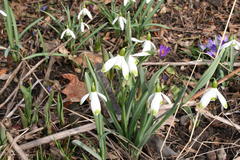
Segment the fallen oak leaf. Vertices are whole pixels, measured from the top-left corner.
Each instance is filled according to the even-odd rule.
[[[69,80],[70,81],[65,88],[65,89],[61,90],[63,91],[61,92],[67,96],[64,100],[74,102],[80,102],[81,98],[86,94],[87,94],[87,89],[86,91],[85,83],[80,81],[79,80],[77,76],[73,74],[67,73],[69,74],[63,74],[62,77]]]
[[[84,52],[79,56],[77,57],[71,57],[70,59],[78,65],[79,65],[85,68],[87,67],[87,62],[86,64],[85,56],[88,57],[91,62],[95,65],[99,63],[102,63],[103,61],[102,56],[98,54],[94,54],[93,52],[86,52],[88,51]]]

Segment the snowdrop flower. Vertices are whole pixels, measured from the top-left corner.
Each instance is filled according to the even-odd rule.
[[[82,22],[80,24],[80,28],[81,32],[84,32],[85,30],[85,26],[88,30],[89,28],[89,27],[86,23]]]
[[[119,25],[122,31],[123,29],[124,31],[125,25],[127,22],[127,21],[124,17],[120,16],[118,16],[113,20],[112,24],[114,25],[116,22],[117,20],[119,23]]]
[[[80,103],[81,105],[85,102],[88,97],[89,97],[90,101],[91,101],[90,104],[91,109],[94,115],[99,115],[97,114],[101,113],[101,106],[100,102],[99,97],[106,102],[107,100],[107,98],[102,94],[98,92],[94,91],[95,92],[91,92],[83,96]]]
[[[136,77],[138,76],[138,72],[137,68],[138,60],[134,57],[149,56],[150,54],[146,52],[141,52],[143,53],[132,54],[134,55],[129,55],[128,60],[128,65],[130,73],[131,73]]]
[[[223,108],[224,107],[226,109],[228,107],[227,102],[223,95],[219,92],[217,88],[209,88],[209,90],[208,88],[202,97],[200,101],[199,106],[200,108],[204,108],[208,106],[207,105],[211,102],[209,101],[214,101],[218,98]]]
[[[73,31],[68,28],[64,30],[61,35],[60,39],[62,39],[66,33],[67,36],[71,36],[73,39],[76,39],[76,37]]]
[[[150,105],[150,112],[155,116],[156,116],[158,112],[161,105],[162,103],[163,105],[163,100],[166,100],[167,102],[167,103],[171,104],[171,100],[169,99],[170,98],[161,92],[159,91],[157,92],[156,92],[149,96],[148,101],[148,102]]]
[[[7,17],[7,15],[4,11],[0,10],[0,14],[1,14],[6,17]]]
[[[239,42],[235,40],[232,40],[228,42],[223,45],[222,45],[221,49],[224,49],[230,46],[233,46],[236,50],[240,50],[240,42]]]
[[[133,1],[131,2],[136,2],[136,0],[124,0],[124,6],[125,6],[129,3],[127,2]]]
[[[124,56],[125,52],[125,49],[123,49],[119,52],[121,53],[115,57],[114,57],[110,59],[103,65],[102,72],[104,72],[104,73],[109,71],[111,68],[116,67],[118,69],[122,69],[122,73],[125,79],[128,80],[129,76],[129,68]]]
[[[84,7],[79,13],[77,18],[78,18],[79,20],[82,15],[85,16],[86,14],[89,18],[90,19],[92,20],[93,19],[92,15],[88,9]]]
[[[132,41],[139,43],[143,43],[142,47],[143,47],[142,53],[143,52],[148,52],[154,50],[156,50],[156,46],[153,44],[155,43],[153,43],[149,40],[139,40],[135,38],[131,38]]]

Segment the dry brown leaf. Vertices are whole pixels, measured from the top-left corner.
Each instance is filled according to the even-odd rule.
[[[10,74],[7,74],[8,69],[7,68],[3,68],[1,69],[0,70],[0,80],[7,80],[9,78]]]
[[[103,59],[102,61],[102,56],[98,54],[94,54],[93,52],[85,52],[83,53],[79,56],[72,59],[75,63],[84,67],[87,67],[86,60],[85,61],[84,56],[87,56],[92,63],[95,64],[102,63]]]
[[[79,80],[77,76],[73,74],[69,74],[71,73],[67,74],[63,74],[62,77],[69,80],[70,82],[66,85],[65,89],[61,90],[63,91],[61,92],[67,96],[65,99],[67,101],[76,102],[80,102],[81,98],[86,94],[87,94],[87,89],[86,91],[85,83],[80,81]]]
[[[60,53],[68,55],[70,52],[64,47],[66,46],[61,46],[59,49],[59,51]]]
[[[4,68],[0,69],[0,76],[7,73],[8,69],[7,68]]]

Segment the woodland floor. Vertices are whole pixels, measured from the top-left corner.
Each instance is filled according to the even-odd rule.
[[[172,29],[167,29],[156,27],[152,35],[153,40],[156,45],[164,44],[172,47],[170,54],[163,58],[159,58],[157,55],[151,58],[148,62],[161,62],[157,65],[146,64],[150,75],[160,68],[162,62],[188,62],[196,60],[199,55],[194,51],[200,41],[203,42],[218,35],[223,33],[233,4],[233,0],[211,0],[198,2],[187,0],[167,0],[158,13],[154,17],[154,22],[166,25]],[[65,111],[64,109],[65,124],[61,125],[55,113],[56,109],[51,107],[52,134],[63,131],[89,123],[92,115],[88,105],[80,106],[79,101],[80,97],[86,92],[83,86],[83,75],[84,69],[77,66],[84,66],[81,54],[93,53],[94,46],[90,43],[89,47],[79,51],[73,61],[65,58],[56,58],[52,59],[54,65],[51,65],[51,58],[44,61],[27,77],[21,82],[24,84],[32,84],[36,82],[36,76],[47,89],[50,86],[63,95]],[[21,147],[22,144],[39,139],[48,135],[46,128],[44,128],[44,114],[43,107],[46,102],[48,97],[40,85],[36,85],[32,93],[34,102],[40,106],[38,123],[30,128],[23,128],[20,118],[20,112],[18,108],[22,108],[22,95],[18,87],[20,80],[28,73],[30,69],[43,59],[42,56],[25,61],[15,62],[9,57],[5,58],[1,49],[0,51],[0,91],[6,86],[5,92],[0,92],[0,118],[10,135],[14,138],[18,137],[17,144]],[[18,0],[10,2],[16,17],[18,28],[20,32],[29,24],[36,19],[43,16],[43,20],[33,27],[29,33],[25,34],[22,40],[22,46],[21,53],[23,57],[36,53],[42,52],[43,48],[39,42],[38,30],[40,30],[46,43],[45,49],[50,52],[55,49],[61,53],[66,53],[70,54],[59,37],[46,23],[51,23],[51,19],[39,10],[39,3],[44,6],[60,19],[66,14],[59,8],[63,8],[61,3],[71,8],[72,15],[79,10],[79,1],[73,0],[65,1],[53,0],[45,1]],[[214,160],[223,160],[240,159],[240,133],[238,129],[207,116],[202,116],[199,124],[194,133],[193,138],[197,141],[190,147],[185,149],[189,153],[183,152],[185,158],[201,160],[205,159]],[[89,154],[80,149],[75,147],[69,142],[73,139],[81,139],[86,144],[90,146],[97,145],[96,134],[95,130],[88,130],[90,131],[75,135],[70,138],[65,138],[57,142],[53,141],[43,145],[24,150],[33,160],[37,152],[42,154],[43,159],[68,159],[66,157],[71,157],[71,159],[84,159],[84,156]],[[157,136],[164,140],[167,134],[166,144],[173,152],[180,153],[188,141],[192,130],[192,122],[189,117],[183,109],[179,109],[174,124],[169,132],[170,122],[157,131]],[[226,110],[221,109],[219,102],[213,103],[209,106],[208,111],[212,114],[231,121],[232,123],[240,125],[240,79],[239,73],[224,83],[224,94],[228,101],[229,108]],[[173,98],[174,91],[187,84],[188,78],[195,66],[188,64],[186,65],[173,65],[171,73],[165,71],[165,84],[171,86],[169,93]],[[238,1],[227,30],[228,35],[235,35],[240,38],[240,3]],[[102,30],[98,34],[104,39],[103,44],[106,50],[114,52],[121,43],[121,38],[115,38],[113,33]],[[113,136],[109,148],[109,157],[112,159],[127,159],[127,157],[114,141]],[[149,143],[143,150],[146,155],[142,155],[141,159],[161,159],[158,152],[159,148],[154,147]],[[198,65],[195,69],[193,76],[195,80],[199,79],[208,66],[206,65]],[[3,46],[8,46],[7,35],[5,34],[4,25],[0,24],[0,44]],[[100,21],[104,21],[96,8],[92,8],[93,15],[96,15],[92,23],[97,25]],[[5,154],[14,159],[19,159],[18,155],[10,145]],[[101,63],[102,59],[99,53],[94,53],[91,59],[96,63]],[[189,90],[194,89],[196,80],[189,83]],[[194,105],[191,112],[195,113]],[[239,56],[235,62],[240,62]],[[199,102],[199,97],[193,100]],[[4,22],[1,17],[0,23]],[[208,56],[206,59],[211,60]],[[233,69],[237,69],[237,65]],[[15,70],[17,74],[13,74]],[[4,76],[8,78],[1,78]]]

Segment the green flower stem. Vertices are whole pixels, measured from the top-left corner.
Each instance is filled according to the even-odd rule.
[[[100,154],[102,158],[102,160],[105,160],[106,158],[106,143],[104,135],[104,127],[102,114],[101,113],[97,115],[94,115],[94,120],[95,118],[96,125],[98,136],[100,150]]]
[[[147,116],[147,120],[145,120],[141,128],[140,129],[140,130],[137,135],[136,139],[135,144],[138,148],[139,144],[141,144],[141,141],[145,138],[144,135],[149,127],[152,125],[154,116],[152,115],[154,114],[150,114]]]
[[[124,133],[126,136],[128,132],[127,127],[127,121],[126,117],[127,119],[126,114],[126,107],[124,104],[122,107],[122,123],[124,131]]]

